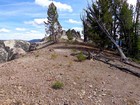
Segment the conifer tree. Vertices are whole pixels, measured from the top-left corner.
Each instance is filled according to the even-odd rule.
[[[98,24],[96,23],[98,22],[95,22],[91,14],[88,13],[90,12],[86,10],[85,9],[86,13],[82,20],[83,20],[84,33],[84,37],[88,37],[84,39],[86,40],[87,39],[91,40],[95,43],[96,43],[97,46],[100,47],[101,50],[103,50],[105,46],[109,44],[110,42],[110,40],[106,37],[108,36],[104,35],[104,32],[102,32]],[[110,3],[108,0],[99,0],[97,1],[95,2],[97,3],[93,3],[91,7],[94,11],[98,19],[103,22],[105,27],[106,27],[110,34],[112,34],[112,14],[110,10],[109,12],[110,5],[109,7]]]
[[[134,17],[136,17],[135,22],[135,29],[134,27],[135,31],[134,44],[135,55],[134,53],[135,57],[136,58],[140,60],[140,0],[137,0],[136,7],[136,13],[135,11],[136,16]]]
[[[48,18],[48,22],[45,22],[46,30],[45,28],[46,34],[49,34],[50,40],[54,40],[52,41],[56,42],[58,37],[57,38],[58,33],[60,33],[62,28],[58,20],[58,16],[57,9],[53,2],[49,5],[47,15],[48,15],[47,20]]]
[[[89,29],[93,30],[89,32],[92,32],[93,37],[91,37],[97,40],[95,37],[98,36],[99,39],[98,39],[101,46],[99,47],[103,48],[105,44],[109,45],[109,43],[107,44],[108,41],[112,42],[118,50],[122,59],[126,61],[127,61],[127,58],[120,47],[119,47],[115,41],[114,37],[113,39],[111,28],[112,28],[112,19],[113,17],[111,11],[111,5],[109,0],[97,0],[95,3],[94,1],[90,7],[90,4],[86,10],[85,9],[87,17],[88,18],[86,18],[88,22],[87,21],[89,28]],[[86,21],[84,20],[83,20],[84,22]]]
[[[87,6],[89,7],[86,9],[85,10],[86,15],[84,15],[82,19],[83,23],[85,41],[86,39],[93,41],[95,44],[100,45],[101,49],[102,48],[107,45],[108,46],[110,46],[110,42],[112,42],[118,50],[120,54],[123,59],[126,59],[125,53],[127,56],[132,57],[137,56],[137,58],[140,58],[140,14],[140,0],[137,0],[136,12],[136,16],[134,16],[134,9],[136,8],[126,2],[128,1],[126,0],[96,0],[96,2],[92,2],[92,4]],[[117,34],[119,34],[119,40],[118,39],[116,36],[118,36]],[[121,48],[118,46],[121,45]]]

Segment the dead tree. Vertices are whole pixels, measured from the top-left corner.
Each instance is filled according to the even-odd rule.
[[[125,55],[122,50],[119,46],[115,41],[108,31],[104,25],[101,20],[96,17],[96,14],[93,9],[89,6],[88,5],[88,10],[85,10],[88,14],[92,16],[94,21],[95,21],[103,32],[110,40],[115,46],[117,49],[121,57],[121,60],[127,62],[128,60],[128,59]]]

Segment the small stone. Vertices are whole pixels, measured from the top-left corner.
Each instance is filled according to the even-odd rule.
[[[15,79],[15,76],[11,76],[10,79],[13,80]]]
[[[76,82],[73,82],[74,85],[76,85]]]
[[[94,96],[96,96],[96,91],[93,92]]]
[[[18,88],[21,92],[22,90],[22,86],[18,86]]]
[[[60,75],[63,75],[63,73],[60,73]]]
[[[92,97],[92,95],[88,96],[88,99],[91,99]]]
[[[103,84],[105,84],[104,80],[102,83]]]
[[[68,103],[66,102],[64,102],[64,105],[68,105]]]
[[[106,96],[105,92],[103,95],[102,93],[102,96]]]
[[[94,86],[90,85],[88,86],[91,88]]]
[[[81,90],[83,96],[84,96],[86,92],[84,91],[86,90]]]

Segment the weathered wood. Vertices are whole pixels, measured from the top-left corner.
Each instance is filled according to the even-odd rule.
[[[37,45],[36,50],[44,48],[55,43],[54,41],[48,41],[50,42],[46,42],[38,43],[38,47]]]
[[[122,65],[116,64],[113,60],[114,63],[109,62],[112,61],[112,60],[105,57],[101,57],[100,55],[96,54],[94,54],[90,52],[91,53],[89,53],[92,58],[96,60],[100,61],[109,65],[112,67],[118,68],[119,69],[124,72],[129,73],[133,75],[138,77],[139,79],[140,77],[140,70],[137,69],[140,67],[135,68],[134,64],[133,66],[130,65],[130,62],[129,65],[130,66],[132,67],[131,68],[134,68],[132,69],[131,70],[130,67],[126,67],[128,66],[123,67]],[[125,64],[127,64],[126,62]]]
[[[119,52],[120,55],[122,60],[123,61],[127,62],[128,60],[128,59],[125,55],[122,50],[117,44],[106,28],[103,23],[102,23],[100,19],[97,18],[95,13],[93,9],[92,9],[89,5],[88,10],[90,10],[85,12],[90,13],[91,16],[92,14],[92,18],[93,17],[95,22],[97,23],[100,28],[104,33],[110,40],[115,46]]]

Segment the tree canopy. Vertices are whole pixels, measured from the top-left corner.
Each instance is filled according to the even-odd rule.
[[[53,2],[49,5],[47,13],[48,17],[47,16],[48,22],[44,22],[46,27],[45,31],[46,29],[46,34],[50,36],[50,40],[52,40],[56,42],[58,37],[57,37],[60,32],[61,32],[62,28],[58,20],[58,16],[57,9]]]
[[[137,1],[137,6],[135,7],[129,4],[128,4],[126,0],[97,0],[96,2],[92,2],[92,4],[88,4],[88,6],[86,10],[85,8],[85,13],[82,18],[84,31],[84,41],[92,41],[95,45],[99,47],[103,50],[104,48],[108,48],[112,49],[117,48],[123,57],[123,58],[127,58],[123,55],[131,56],[129,57],[135,57],[140,59],[140,47],[139,49],[140,44],[139,40],[140,38],[138,34],[139,32],[139,20],[140,16],[139,15],[140,11],[139,7],[140,5],[140,1],[138,0]]]

